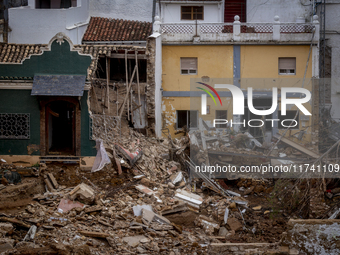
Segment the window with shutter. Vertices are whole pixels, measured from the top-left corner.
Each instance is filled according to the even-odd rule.
[[[279,74],[282,75],[295,75],[296,73],[296,58],[279,58]]]
[[[181,74],[196,75],[197,73],[197,58],[180,58]]]

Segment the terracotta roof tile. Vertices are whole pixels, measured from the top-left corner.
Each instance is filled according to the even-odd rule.
[[[147,37],[152,33],[152,22],[146,22],[136,21],[117,19],[113,19],[97,17],[91,17],[89,25],[83,37],[83,42],[90,41],[146,41]]]
[[[35,44],[36,45],[28,44],[14,44],[0,43],[0,69],[2,64],[7,64],[20,63],[34,54],[42,54],[43,50],[47,45]],[[93,58],[90,65],[88,69],[88,79],[90,79],[96,71],[97,67],[98,58],[101,53],[105,55],[112,52],[116,52],[120,50],[124,50],[126,49],[134,51],[145,51],[147,47],[139,46],[128,46],[106,45],[86,45],[74,45],[74,49],[78,50],[80,53],[92,55]],[[32,79],[29,77],[0,77],[0,80],[7,79]]]
[[[21,61],[28,57],[32,54],[38,54],[42,52],[41,47],[43,47],[47,45],[42,45],[22,44],[11,44],[1,43],[0,46],[0,63],[21,63]]]

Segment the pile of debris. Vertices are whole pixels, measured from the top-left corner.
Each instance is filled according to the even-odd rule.
[[[27,254],[28,248],[31,253],[58,254],[147,254],[200,254],[224,252],[238,254],[253,254],[274,251],[278,254],[286,254],[286,249],[280,248],[282,235],[287,229],[286,224],[291,216],[276,206],[279,202],[273,196],[279,187],[271,181],[262,179],[240,178],[236,180],[213,180],[208,175],[192,176],[190,171],[195,163],[187,157],[185,152],[188,148],[189,136],[187,135],[179,139],[164,139],[148,138],[139,133],[130,130],[130,135],[117,137],[113,140],[109,139],[97,140],[97,148],[98,154],[92,172],[73,165],[51,164],[40,164],[40,168],[31,168],[31,175],[23,176],[23,170],[12,165],[2,164],[1,169],[11,173],[2,176],[2,186],[0,186],[0,200],[7,202],[0,209],[0,254]]]
[[[257,189],[250,191],[243,184],[241,189],[235,185],[235,191],[227,190],[220,186],[225,192],[217,193],[212,190],[205,190],[198,184],[193,188],[187,166],[170,160],[170,155],[180,157],[188,145],[188,137],[175,140],[148,138],[131,130],[130,136],[118,137],[113,141],[98,141],[99,164],[90,172],[73,165],[41,164],[39,170],[39,177],[24,177],[17,184],[5,183],[0,193],[0,198],[4,197],[8,190],[34,185],[37,189],[35,194],[30,193],[32,199],[24,205],[7,206],[0,214],[0,252],[7,251],[3,254],[25,254],[29,248],[32,253],[61,254],[81,253],[90,254],[134,253],[181,254],[202,254],[208,252],[211,243],[260,242],[277,242],[285,228],[286,219],[270,219],[271,209],[268,205],[253,204],[243,197],[261,197],[265,191]],[[15,166],[2,164],[2,169],[13,170]],[[269,238],[263,231],[269,232],[273,235]]]

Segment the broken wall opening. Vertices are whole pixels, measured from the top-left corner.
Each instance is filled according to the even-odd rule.
[[[150,66],[145,47],[135,46],[101,46],[89,46],[83,47],[84,54],[87,52],[96,57],[90,67],[89,74],[89,78],[91,81],[91,85],[88,102],[91,113],[99,115],[112,116],[121,121],[121,132],[127,131],[129,126],[146,135],[151,135],[155,133],[150,131],[149,112],[150,108],[148,103],[150,90],[149,70]],[[154,64],[151,71],[154,72]],[[155,88],[152,85],[151,91]]]

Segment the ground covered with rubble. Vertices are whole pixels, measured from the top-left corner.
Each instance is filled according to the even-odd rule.
[[[299,193],[292,193],[294,183],[263,179],[239,178],[232,180],[220,180],[215,183],[215,189],[202,185],[199,180],[191,177],[186,166],[180,158],[188,147],[188,136],[178,140],[147,138],[140,134],[131,132],[129,137],[121,137],[113,143],[102,144],[110,160],[108,164],[102,165],[93,172],[75,165],[58,163],[46,164],[25,169],[13,165],[1,164],[2,171],[22,173],[20,180],[3,175],[0,187],[0,254],[198,254],[217,253],[252,254],[288,254],[282,247],[282,240],[287,230],[287,222],[292,218],[300,218],[304,211],[292,209],[300,207],[290,198],[300,199]],[[313,202],[325,210],[330,208],[322,199]],[[219,244],[231,244],[223,251],[213,247]],[[309,184],[316,188],[319,183]],[[243,244],[255,244],[248,247]],[[301,182],[299,188],[306,184]]]

